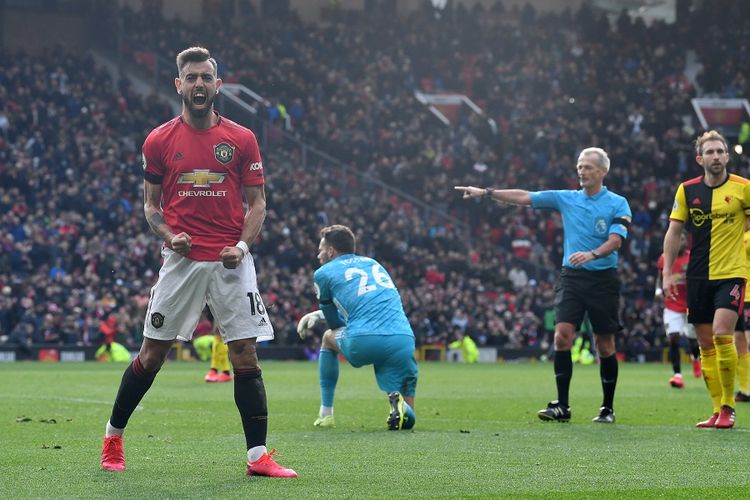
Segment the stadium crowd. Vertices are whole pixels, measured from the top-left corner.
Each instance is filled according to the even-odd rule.
[[[574,157],[583,146],[598,145],[610,152],[613,167],[606,184],[629,199],[634,217],[629,239],[621,252],[623,334],[619,348],[634,356],[663,342],[660,305],[653,300],[654,275],[673,194],[679,181],[699,174],[690,143],[698,130],[689,101],[698,94],[747,96],[750,84],[743,75],[750,19],[740,16],[732,27],[700,29],[717,6],[707,4],[677,24],[646,24],[623,15],[613,24],[590,9],[540,14],[529,8],[419,11],[401,19],[370,13],[349,13],[322,25],[307,25],[293,15],[261,16],[248,8],[232,24],[211,16],[199,34],[180,19],[166,21],[156,12],[114,11],[126,36],[123,49],[138,62],[148,53],[170,58],[181,48],[204,43],[217,56],[224,81],[243,83],[268,100],[262,110],[273,127],[283,128],[353,167],[458,218],[464,224],[427,212],[349,171],[319,159],[303,159],[302,150],[272,133],[262,147],[267,173],[268,218],[254,249],[260,284],[280,343],[297,343],[295,321],[315,307],[312,280],[320,226],[343,223],[356,230],[360,253],[375,256],[395,278],[419,343],[447,342],[459,331],[468,333],[481,345],[546,348],[551,331],[552,287],[561,258],[561,222],[557,214],[462,201],[453,191],[453,185],[522,186],[530,190],[576,187]],[[97,344],[113,331],[127,346],[139,345],[145,307],[159,264],[158,242],[143,220],[140,146],[149,129],[170,117],[170,108],[152,96],[138,96],[126,80],[115,81],[89,58],[57,48],[42,55],[3,54],[9,63],[0,70],[0,341],[17,344]],[[467,93],[498,126],[494,132],[484,118],[465,112],[452,127],[444,127],[413,98],[413,90]],[[703,68],[694,84],[683,75],[688,50],[694,51]],[[750,175],[748,156],[735,157],[732,171]],[[720,1],[722,17],[741,8],[742,1]]]

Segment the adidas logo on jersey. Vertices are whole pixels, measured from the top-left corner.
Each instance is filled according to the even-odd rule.
[[[178,151],[179,152],[176,152],[172,159],[173,161],[177,161],[183,159],[183,157],[182,153]]]
[[[691,202],[692,205],[699,205],[701,204],[701,200],[698,198],[694,198]]]
[[[259,326],[266,326],[268,324],[265,318],[261,318],[260,322],[256,325]]]

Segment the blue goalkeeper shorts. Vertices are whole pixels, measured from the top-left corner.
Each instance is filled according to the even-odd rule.
[[[398,391],[404,396],[415,397],[418,374],[418,367],[414,356],[415,348],[415,341],[412,335],[362,335],[348,336],[345,327],[336,331],[336,342],[340,351],[351,365],[356,368],[370,364],[374,365],[374,371],[379,388],[386,392]]]

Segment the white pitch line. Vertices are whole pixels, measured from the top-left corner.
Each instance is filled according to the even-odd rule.
[[[101,404],[108,405],[112,405],[113,401],[96,400],[92,399],[79,398],[57,397],[38,396],[28,395],[17,395],[10,398],[27,399],[46,400],[65,401],[77,403]],[[144,408],[140,403],[135,410],[138,411],[142,411]]]

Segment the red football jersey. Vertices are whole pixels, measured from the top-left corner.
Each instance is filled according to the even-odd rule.
[[[676,293],[674,298],[668,297],[665,293],[664,298],[664,304],[666,308],[676,312],[685,313],[687,310],[687,285],[686,278],[687,268],[690,256],[690,250],[686,250],[682,255],[678,255],[673,262],[672,271],[673,275],[680,275],[676,281]],[[664,264],[664,257],[663,254],[659,257],[657,265],[660,272],[662,272]]]
[[[142,148],[144,176],[147,181],[161,185],[161,204],[165,220],[175,233],[185,232],[192,237],[192,246],[187,258],[200,261],[217,261],[223,247],[236,245],[241,235],[245,211],[243,204],[243,186],[254,186],[264,184],[263,166],[256,138],[252,131],[220,116],[217,125],[205,130],[194,129],[183,121],[181,117],[177,117],[153,130],[146,139]]]

